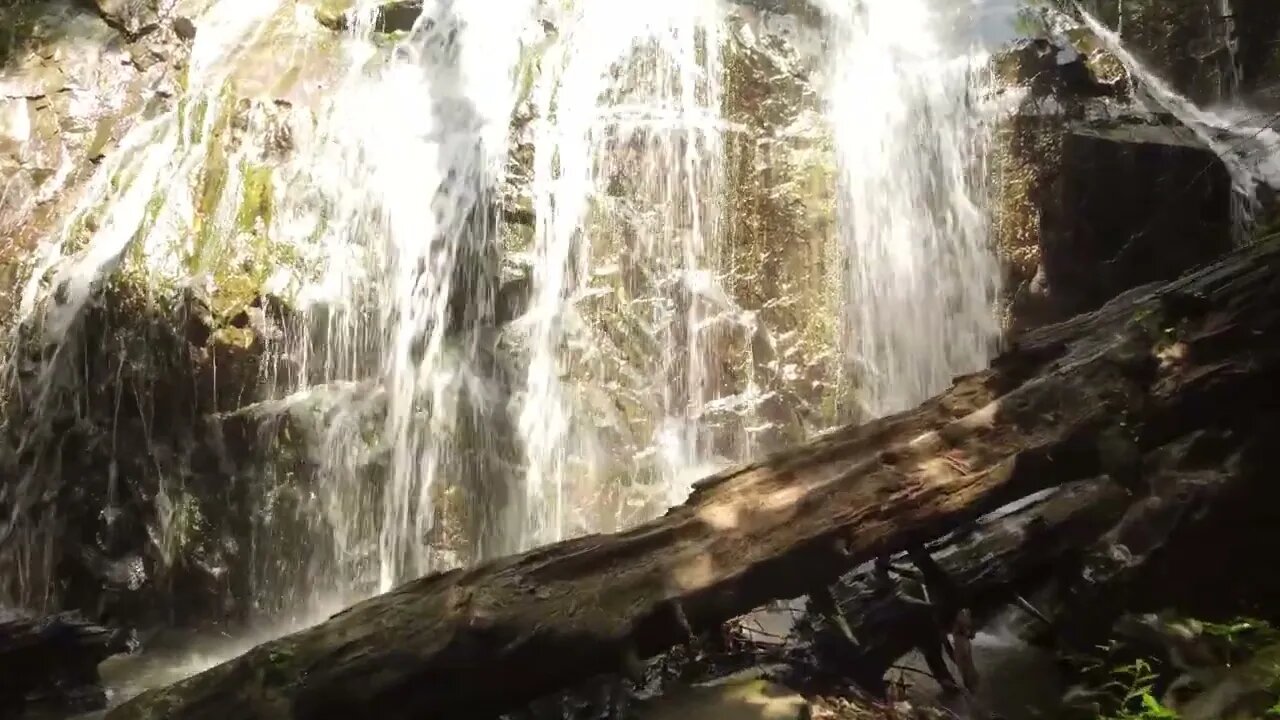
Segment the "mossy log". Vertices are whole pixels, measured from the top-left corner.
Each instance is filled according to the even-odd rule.
[[[701,481],[687,502],[663,517],[622,534],[578,538],[473,568],[428,576],[354,606],[315,627],[274,641],[173,686],[146,693],[108,714],[109,720],[335,719],[365,716],[385,719],[490,717],[596,674],[621,670],[772,600],[795,597],[825,586],[865,562],[926,543],[1036,491],[1104,477],[1135,494],[1143,493],[1145,459],[1205,428],[1268,427],[1280,403],[1280,242],[1270,240],[1234,253],[1219,263],[1164,287],[1137,288],[1095,312],[1028,334],[984,371],[958,379],[951,389],[909,411],[823,436],[804,445]]]

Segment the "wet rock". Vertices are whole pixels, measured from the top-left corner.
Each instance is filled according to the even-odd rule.
[[[69,0],[49,0],[0,7],[0,23],[8,33],[0,50],[0,176],[5,177],[5,190],[0,196],[0,235],[7,238],[6,248],[0,249],[0,325],[5,322],[24,273],[23,261],[36,241],[69,214],[75,199],[74,190],[86,181],[98,163],[136,122],[174,100],[190,49],[190,38],[176,22],[173,27],[154,25],[163,14],[160,3],[107,1],[101,7]]]
[[[1112,125],[1092,124],[1072,125],[1063,138],[1060,174],[1048,190],[1041,209],[1041,265],[1048,294],[1059,313],[1070,314],[1091,310],[1125,290],[1147,282],[1169,280],[1228,251],[1232,243],[1231,180],[1223,163],[1186,128],[1160,124],[1120,123]]]
[[[107,281],[72,329],[75,341],[52,345],[52,353],[41,353],[36,327],[23,328],[16,339],[17,361],[28,359],[37,372],[11,378],[0,392],[3,427],[0,457],[16,457],[0,483],[0,504],[5,520],[0,533],[10,539],[0,549],[0,598],[17,606],[73,608],[124,626],[185,625],[238,621],[253,612],[252,571],[246,556],[264,500],[275,484],[239,482],[241,462],[264,464],[258,435],[227,437],[213,417],[260,394],[262,380],[274,376],[273,362],[248,310],[249,326],[240,329],[210,307],[211,300],[193,288],[161,300],[126,274]],[[267,314],[259,313],[258,325],[273,323]]]
[[[1020,201],[1021,222],[1010,224],[1007,214],[1001,227],[1007,287],[1011,293],[1009,327],[1015,332],[1093,309],[1123,291],[1144,283],[1172,278],[1227,251],[1232,243],[1231,181],[1224,163],[1188,129],[1153,118],[1130,118],[1111,121],[1062,121],[1056,118],[1024,118],[1014,120],[1008,147],[1021,165],[1005,169],[1004,212]]]
[[[175,34],[179,39],[188,42],[194,41],[197,33],[197,28],[194,22],[190,19],[186,17],[177,17],[172,22],[172,27]]]
[[[1210,105],[1241,96],[1251,96],[1272,82],[1280,68],[1280,7],[1270,0],[1233,0],[1229,3],[1212,0],[1105,0],[1095,5],[1101,19],[1111,27],[1119,27],[1126,44],[1161,77],[1200,105]]]
[[[375,32],[386,33],[409,32],[422,14],[423,6],[422,0],[390,0],[383,3],[373,10],[372,21],[372,28]],[[331,6],[322,6],[316,10],[316,18],[322,25],[331,30],[340,32],[349,30],[355,26],[357,22],[354,9],[342,9]]]
[[[61,713],[88,711],[105,707],[106,699],[98,672],[98,664],[108,657],[130,651],[133,645],[132,634],[99,626],[74,613],[64,613],[47,617],[32,617],[0,609],[0,690],[0,717],[14,717],[24,709]]]
[[[495,324],[504,325],[518,318],[528,310],[532,298],[533,286],[533,268],[512,262],[504,262],[502,280],[495,303]]]
[[[1100,79],[1097,65],[1102,64],[1112,65],[1115,61],[1102,53],[1092,57],[1075,49],[1063,48],[1044,38],[1032,38],[1019,41],[996,57],[994,64],[995,76],[1004,87],[1026,87],[1035,98],[1054,96],[1064,100],[1126,95],[1129,91],[1127,78],[1116,69],[1113,73],[1116,77],[1109,79]]]
[[[1224,162],[1192,131],[1134,98],[1122,73],[1107,81],[1097,79],[1109,61],[1104,55],[1083,56],[1043,40],[1023,42],[995,61],[1005,98],[1017,101],[1013,111],[998,122],[994,148],[995,235],[1004,270],[1006,328],[1015,333],[1093,309],[1126,289],[1148,282],[1169,279],[1228,250],[1233,234],[1231,180]]]
[[[726,136],[727,203],[735,209],[725,229],[727,264],[735,270],[726,277],[726,293],[743,313],[742,328],[724,334],[720,356],[736,359],[726,373],[731,395],[740,393],[750,379],[761,391],[761,402],[749,424],[762,430],[752,441],[762,451],[834,424],[841,397],[850,390],[839,381],[836,321],[840,250],[836,238],[836,178],[833,142],[823,112],[819,86],[825,72],[822,35],[802,8],[784,13],[742,9],[730,14],[725,52],[726,80],[726,119],[740,129]]]
[[[175,0],[92,0],[95,6],[106,20],[132,38],[154,31],[173,6]]]

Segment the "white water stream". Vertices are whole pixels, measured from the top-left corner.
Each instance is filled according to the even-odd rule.
[[[998,273],[989,239],[983,189],[986,127],[973,99],[987,58],[986,49],[972,44],[973,19],[947,4],[921,0],[878,0],[849,4],[833,0],[825,4],[834,21],[833,84],[828,96],[840,173],[840,229],[845,266],[842,338],[859,384],[864,411],[872,417],[908,408],[948,386],[955,375],[984,367],[993,350],[998,330],[995,309]]]

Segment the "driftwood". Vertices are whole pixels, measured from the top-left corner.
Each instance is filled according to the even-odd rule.
[[[129,651],[131,638],[127,633],[98,626],[73,613],[36,618],[0,610],[0,718],[13,716],[28,703],[98,707],[106,704],[97,669],[100,662],[110,656]]]
[[[1235,253],[1220,263],[1167,286],[1133,291],[1095,312],[1027,335],[986,371],[962,378],[948,391],[910,411],[824,436],[803,446],[702,481],[688,501],[660,519],[622,534],[579,538],[474,568],[426,577],[352,607],[318,626],[275,641],[169,688],[146,693],[108,714],[109,720],[174,720],[489,717],[599,673],[622,670],[765,603],[825,589],[841,575],[866,561],[918,547],[1023,496],[1070,483],[1104,482],[1143,498],[1166,474],[1148,475],[1146,465],[1172,445],[1191,447],[1166,469],[1170,478],[1194,473],[1197,457],[1205,458],[1203,472],[1231,473],[1251,450],[1247,428],[1273,427],[1280,391],[1280,242],[1272,240]],[[1204,428],[1214,428],[1208,449],[1195,447]]]

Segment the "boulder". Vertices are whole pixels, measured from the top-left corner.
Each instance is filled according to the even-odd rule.
[[[1232,181],[1226,165],[1193,131],[1135,99],[1123,74],[1103,52],[1086,55],[1039,40],[1022,43],[996,59],[996,73],[1014,109],[998,120],[993,149],[995,236],[1004,271],[1006,327],[1013,334],[1095,308],[1125,290],[1151,281],[1168,280],[1227,251],[1233,234]]]
[[[71,612],[45,617],[34,617],[0,609],[0,690],[0,718],[18,717],[24,709],[39,709],[58,714],[98,709],[107,705],[98,670],[99,663],[110,656],[131,651],[134,638],[128,633],[98,626]]]
[[[1106,123],[1070,123],[1062,137],[1060,165],[1042,200],[1040,218],[1041,274],[1029,291],[1046,291],[1058,313],[1070,315],[1091,310],[1123,291],[1148,282],[1169,280],[1228,251],[1231,245],[1231,179],[1223,163],[1190,130],[1176,125],[1132,122]]]

